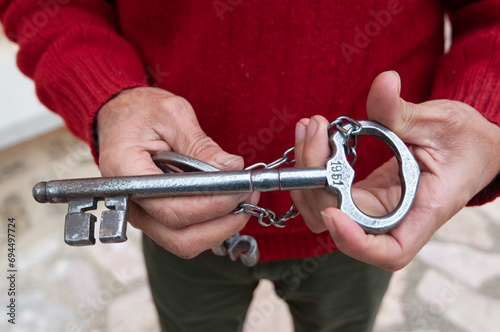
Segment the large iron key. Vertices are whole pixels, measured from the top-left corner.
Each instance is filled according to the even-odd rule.
[[[399,176],[401,183],[401,198],[395,210],[385,216],[377,217],[366,215],[354,203],[351,193],[354,176],[354,171],[347,159],[344,147],[345,137],[343,132],[337,130],[330,138],[332,156],[325,167],[266,169],[239,171],[194,172],[138,176],[60,180],[38,183],[33,189],[33,195],[38,202],[64,203],[69,201],[70,207],[79,201],[93,201],[113,198],[125,201],[129,198],[163,197],[216,194],[225,194],[260,191],[315,189],[323,188],[337,196],[338,207],[360,225],[366,232],[375,234],[384,233],[397,226],[409,210],[416,194],[420,175],[420,171],[417,163],[407,147],[396,135],[386,128],[376,123],[368,121],[360,121],[361,126],[357,136],[376,136],[392,148],[399,165]],[[112,237],[105,237],[107,242],[119,242],[125,239],[123,227],[122,234],[115,230]],[[119,220],[121,225],[127,225],[123,220],[127,214],[120,213],[121,217],[113,216],[115,225]],[[67,211],[79,215],[93,207],[86,205],[78,211]],[[75,243],[92,243],[91,239],[87,241],[80,239]],[[126,211],[126,204],[120,204],[120,211]],[[348,131],[352,124],[345,124],[344,128]],[[85,224],[93,224],[92,220],[85,220]]]

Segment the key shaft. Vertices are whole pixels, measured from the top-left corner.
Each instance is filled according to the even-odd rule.
[[[327,186],[326,170],[323,166],[315,168],[292,168],[218,172],[198,172],[176,173],[136,176],[56,180],[38,183],[33,190],[33,196],[39,203],[63,203],[75,200],[93,197],[97,199],[102,199],[111,197],[145,198],[218,194],[225,194],[244,193],[256,191],[264,192],[269,191],[311,189],[323,188]]]

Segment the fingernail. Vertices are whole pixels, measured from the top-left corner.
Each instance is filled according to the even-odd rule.
[[[254,192],[250,193],[242,193],[240,197],[239,198],[239,202],[249,203],[249,204],[253,205],[257,205],[259,201],[260,197],[260,192]]]
[[[260,192],[253,192],[249,199],[250,203],[250,204],[254,205],[258,204],[260,197]]]
[[[219,153],[214,159],[215,162],[225,167],[238,160],[243,159],[241,158],[243,157],[225,153]]]
[[[401,80],[400,76],[397,71],[392,70],[391,72],[397,77],[398,81],[398,94],[402,93],[401,92]]]
[[[319,123],[315,117],[311,117],[311,122],[310,120],[308,127],[307,125],[306,136],[309,137],[313,137],[316,132],[318,128],[319,124]]]
[[[331,216],[322,211],[321,210],[321,215],[326,227],[327,227],[331,234],[332,233],[336,233],[336,230],[335,225]]]
[[[250,202],[250,204],[252,204],[251,202],[252,194],[254,193],[242,193],[240,197],[240,199],[241,201],[246,203]]]
[[[295,133],[295,138],[296,142],[300,142],[305,140],[306,132],[307,127],[303,124],[303,123],[299,122],[296,124]]]

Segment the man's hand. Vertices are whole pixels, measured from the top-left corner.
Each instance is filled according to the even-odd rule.
[[[156,174],[163,173],[151,159],[151,154],[158,151],[174,151],[200,159],[222,170],[235,170],[243,168],[243,159],[225,152],[210,138],[201,129],[191,105],[184,99],[157,88],[137,88],[123,91],[103,106],[97,116],[99,147],[99,166],[103,176],[118,176]],[[211,247],[219,244],[242,229],[249,218],[247,214],[228,215],[240,202],[246,201],[256,205],[259,194],[240,194],[209,196],[138,199],[130,203],[130,223],[143,231],[164,248],[181,257],[190,258]]]
[[[375,79],[368,96],[367,109],[369,119],[381,123],[397,134],[405,142],[411,144],[411,149],[421,169],[421,179],[413,205],[401,224],[387,234],[377,235],[366,234],[353,220],[336,208],[336,198],[322,190],[312,190],[305,192],[292,192],[292,198],[311,229],[317,232],[328,229],[340,250],[356,259],[394,271],[406,266],[431,237],[434,232],[462,208],[477,193],[491,182],[500,171],[500,128],[484,119],[475,109],[461,102],[442,100],[431,101],[419,104],[408,103],[399,97],[400,87],[399,76],[394,72],[384,72]],[[373,215],[385,215],[394,209],[399,201],[400,193],[397,162],[393,157],[364,180],[356,183],[353,189],[353,197],[362,211]],[[324,165],[331,155],[327,137],[328,121],[319,115],[309,119],[302,119],[296,126],[296,158],[298,167],[308,167]]]

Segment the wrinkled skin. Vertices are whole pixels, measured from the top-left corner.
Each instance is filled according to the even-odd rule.
[[[123,91],[104,105],[98,113],[97,122],[100,155],[99,160],[99,167],[103,176],[116,176],[158,174],[163,173],[150,158],[153,153],[159,151],[175,151],[204,161],[222,170],[237,170],[243,168],[243,158],[225,152],[201,130],[192,106],[184,99],[158,88],[136,88]],[[259,193],[253,194],[218,195],[208,196],[137,199],[130,203],[130,223],[135,227],[140,229],[164,248],[183,258],[191,258],[211,247],[219,244],[242,229],[250,217],[246,214],[228,215],[241,202],[245,201],[254,204],[258,203]]]
[[[292,198],[311,230],[317,232],[328,230],[340,250],[356,259],[393,271],[406,266],[436,231],[463,207],[477,193],[491,182],[500,171],[500,128],[486,120],[477,110],[461,102],[446,100],[437,100],[416,104],[407,102],[400,97],[400,79],[396,72],[384,72],[377,77],[371,87],[367,102],[368,118],[385,126],[394,132],[405,142],[411,145],[411,150],[421,169],[421,176],[418,191],[411,209],[400,225],[386,234],[380,235],[367,234],[351,219],[336,207],[336,198],[323,190],[292,191]],[[397,162],[394,157],[363,180],[354,185],[353,196],[361,210],[368,214],[385,215],[394,209],[399,201],[400,193]],[[308,119],[301,119],[296,126],[296,167],[324,166],[331,154],[327,136],[328,120],[318,115]]]

